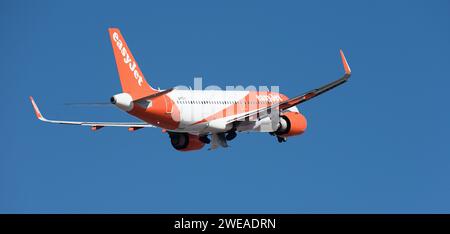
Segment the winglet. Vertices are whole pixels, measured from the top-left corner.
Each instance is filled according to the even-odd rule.
[[[346,59],[344,54],[342,50],[341,48],[340,53],[342,61],[345,71],[346,74],[349,75],[351,74],[351,70]]]
[[[36,116],[39,120],[45,121],[45,119],[41,113],[32,96],[29,97],[34,109]]]

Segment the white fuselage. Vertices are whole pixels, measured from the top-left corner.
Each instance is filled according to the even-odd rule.
[[[178,107],[179,113],[179,125],[175,131],[190,132],[196,132],[200,133],[207,132],[221,132],[230,130],[233,126],[226,123],[232,119],[238,117],[257,109],[272,105],[273,103],[287,99],[284,95],[276,93],[266,92],[238,91],[208,90],[175,90],[167,94],[174,104],[171,110]],[[252,118],[241,121],[237,129],[239,131],[251,131],[272,132],[278,123],[278,115],[274,116],[269,116],[262,118]],[[289,110],[298,112],[298,109],[295,107]]]

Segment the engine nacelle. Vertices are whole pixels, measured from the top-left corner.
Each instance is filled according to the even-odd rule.
[[[133,100],[130,94],[126,93],[119,93],[121,94],[117,94],[111,97],[110,102],[115,105],[121,109],[127,112],[132,110],[134,105],[133,102]]]
[[[169,133],[169,134],[171,141],[172,146],[177,150],[182,151],[187,151],[200,150],[205,144],[204,142],[200,141],[199,136],[186,133]]]
[[[287,112],[280,116],[280,121],[277,130],[273,133],[281,137],[285,137],[303,134],[307,127],[307,121],[306,119],[301,113],[297,112]]]

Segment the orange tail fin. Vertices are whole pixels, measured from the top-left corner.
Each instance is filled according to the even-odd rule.
[[[126,43],[118,28],[109,28],[109,32],[117,67],[120,79],[123,92],[130,94],[134,100],[150,95],[158,91],[154,89],[147,83],[136,61]]]

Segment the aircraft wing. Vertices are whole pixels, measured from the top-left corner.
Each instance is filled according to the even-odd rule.
[[[33,98],[33,97],[30,96],[30,100],[32,104],[37,118],[42,121],[45,122],[59,124],[77,125],[86,126],[90,126],[92,130],[96,130],[99,129],[103,127],[127,127],[130,129],[128,130],[133,130],[142,128],[147,127],[156,127],[154,126],[144,122],[94,122],[72,121],[50,120],[49,120],[44,117],[41,113]]]
[[[268,115],[269,110],[278,109],[281,111],[309,100],[322,94],[344,83],[348,80],[351,75],[351,70],[349,66],[342,50],[340,50],[340,53],[345,72],[345,74],[340,78],[334,81],[323,86],[309,91],[303,94],[287,100],[273,104],[273,105],[255,110],[251,112],[246,113],[242,116],[235,117],[228,121],[228,123],[236,121],[244,120],[246,118],[254,116],[258,114],[260,119]]]

